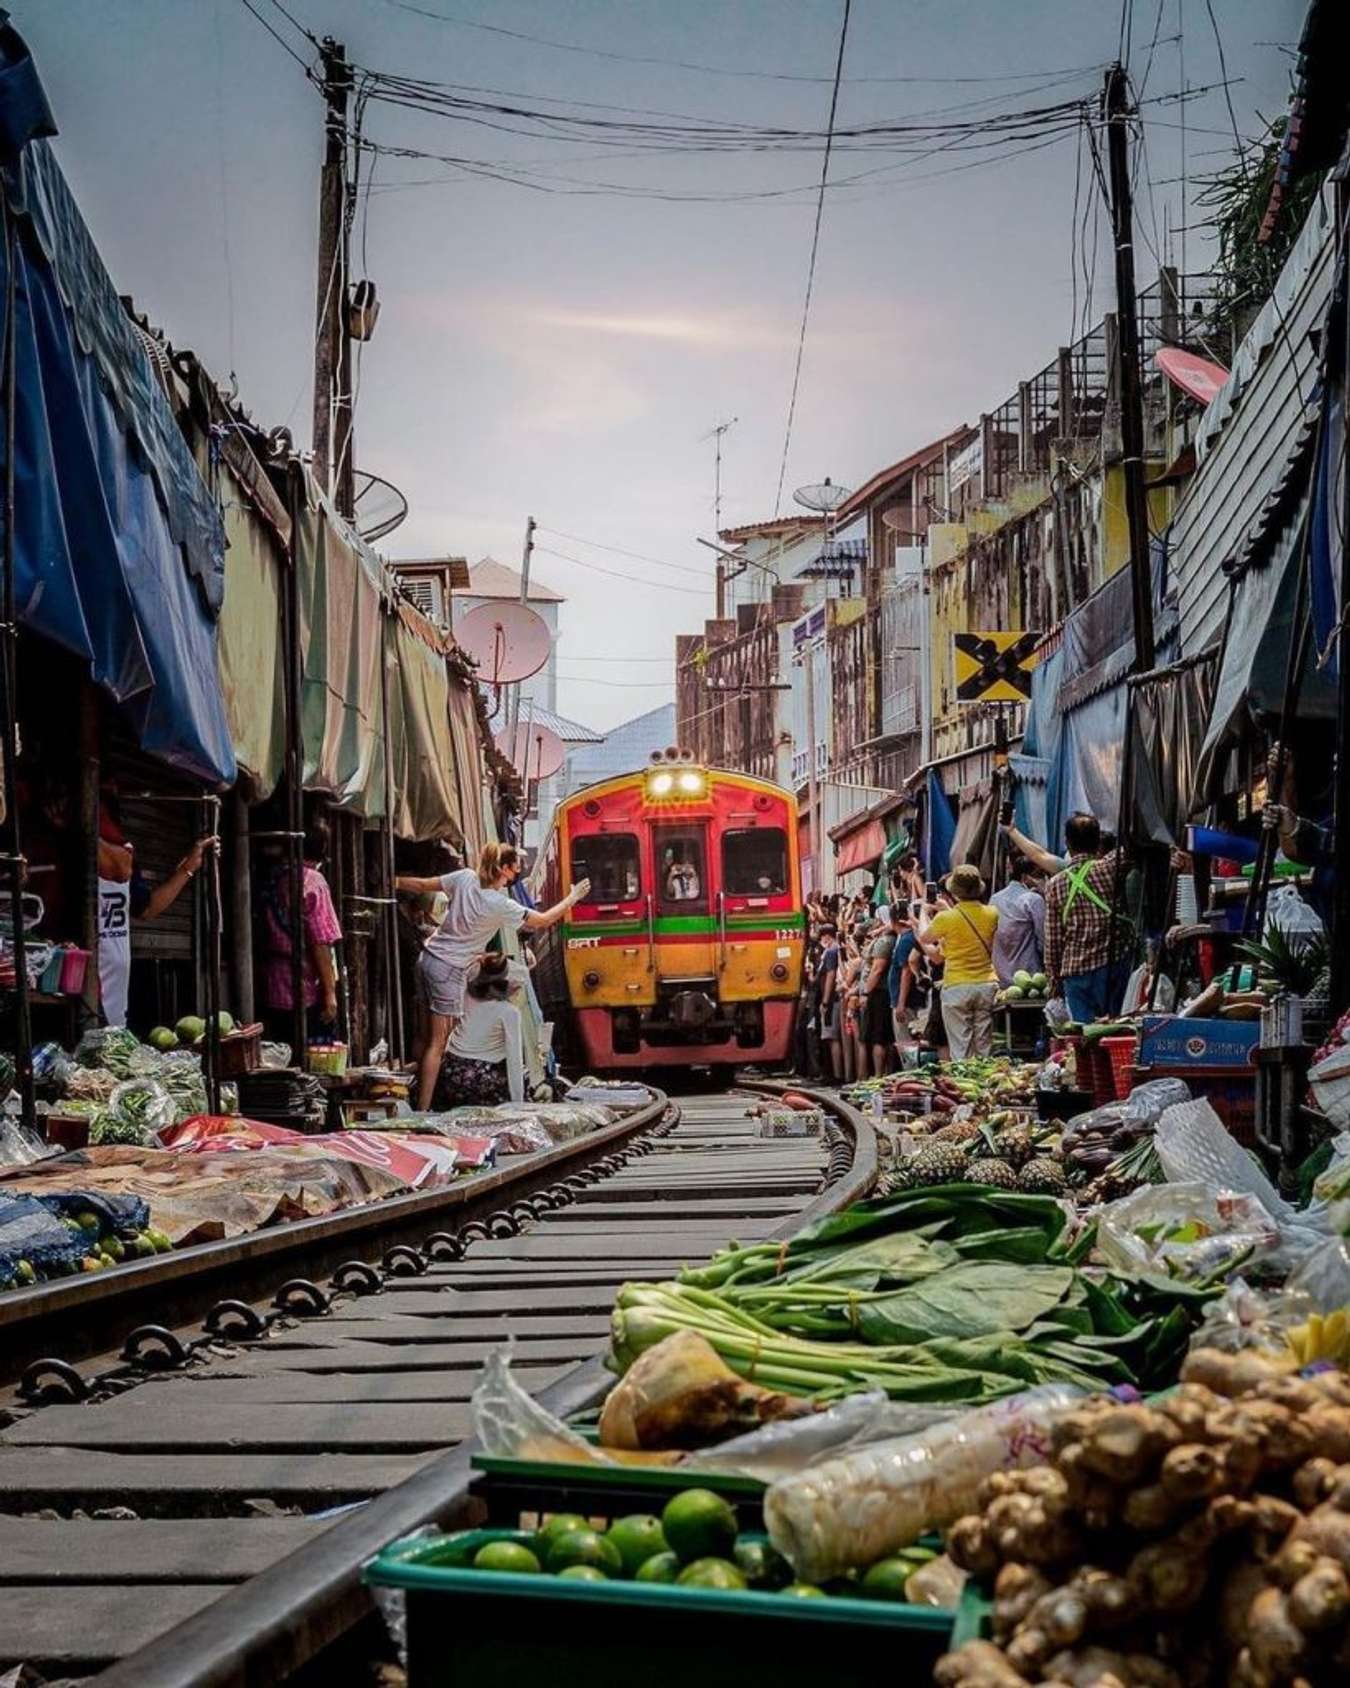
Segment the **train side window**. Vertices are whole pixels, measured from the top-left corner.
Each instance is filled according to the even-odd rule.
[[[571,849],[571,876],[573,885],[583,878],[590,878],[592,888],[589,901],[593,903],[633,901],[641,895],[641,883],[639,845],[636,834],[606,833],[573,838]]]
[[[788,852],[786,835],[780,828],[754,828],[727,832],[723,839],[723,885],[727,894],[741,896],[761,896],[782,894],[788,890]]]

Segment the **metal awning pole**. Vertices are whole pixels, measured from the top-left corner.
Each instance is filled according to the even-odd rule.
[[[394,819],[395,789],[389,677],[390,644],[389,639],[391,615],[398,612],[394,609],[383,614],[381,624],[381,697],[385,769],[384,792],[384,813],[381,830],[382,850],[382,913],[389,997],[386,1009],[391,1012],[389,1042],[392,1057],[397,1064],[404,1058],[405,1038],[401,972],[398,950]]]
[[[293,1064],[304,1067],[307,1028],[303,984],[303,832],[304,828],[303,787],[304,760],[302,718],[302,682],[299,622],[299,587],[296,542],[305,487],[298,464],[291,470],[292,536],[286,574],[285,612],[286,656],[286,745],[289,908],[290,970],[292,1001]]]
[[[12,212],[0,193],[3,204],[6,286],[3,355],[5,424],[3,587],[0,596],[3,606],[3,776],[6,853],[12,918],[16,1000],[15,1075],[21,1102],[21,1115],[24,1126],[34,1128],[36,1118],[33,1080],[31,1007],[22,901],[25,870],[17,796],[18,721],[16,596],[15,591],[16,320],[17,298],[15,236]]]
[[[205,980],[206,1029],[203,1054],[203,1066],[209,1113],[216,1115],[221,1113],[220,1077],[221,1061],[219,1014],[220,1008],[222,956],[219,855],[218,846],[206,852],[203,891],[205,915],[206,957]],[[201,800],[201,836],[219,836],[220,806],[218,798],[209,795]]]

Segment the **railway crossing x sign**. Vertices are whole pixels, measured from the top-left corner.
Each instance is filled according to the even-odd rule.
[[[1031,672],[1037,661],[1035,650],[1043,635],[1037,632],[1000,632],[954,632],[954,665],[957,701],[961,703],[990,702],[1024,702],[1031,696]]]

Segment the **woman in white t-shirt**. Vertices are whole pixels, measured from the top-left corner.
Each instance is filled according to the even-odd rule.
[[[450,1034],[435,1097],[437,1108],[467,1104],[494,1105],[508,1101],[520,1103],[526,1098],[521,1011],[509,999],[515,987],[506,955],[493,953],[484,957],[474,978],[467,983],[464,1014],[456,1022]]]
[[[506,931],[539,930],[552,926],[589,893],[589,879],[578,882],[565,898],[546,911],[528,909],[509,895],[508,889],[523,873],[523,863],[516,846],[492,842],[483,846],[477,869],[463,869],[437,878],[397,877],[397,890],[426,896],[443,890],[449,902],[438,930],[428,939],[418,963],[418,986],[428,1012],[428,1034],[419,1065],[418,1110],[429,1108],[450,1032],[463,1014],[466,981],[491,939]]]

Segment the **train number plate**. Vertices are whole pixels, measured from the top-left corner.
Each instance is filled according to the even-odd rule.
[[[600,947],[600,936],[589,937],[569,938],[567,946],[569,950],[576,950],[595,949]]]

